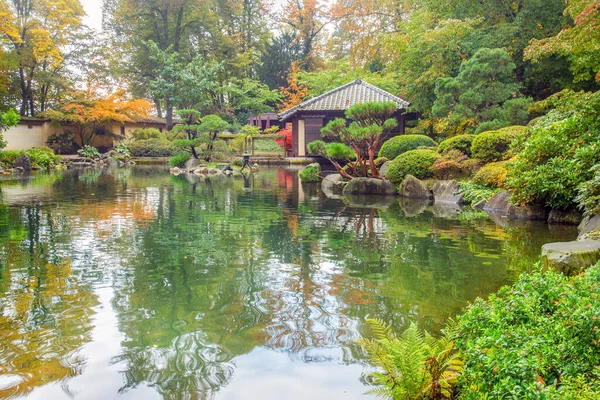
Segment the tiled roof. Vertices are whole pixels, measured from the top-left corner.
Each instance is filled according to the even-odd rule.
[[[324,111],[347,110],[351,105],[369,102],[395,102],[400,110],[408,107],[410,103],[360,79],[356,80],[313,98],[306,101],[279,114],[279,119],[283,122],[291,117],[299,111]]]

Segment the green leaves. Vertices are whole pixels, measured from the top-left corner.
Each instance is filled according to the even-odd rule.
[[[574,206],[579,185],[594,178],[592,167],[600,162],[600,101],[600,92],[592,93],[564,91],[536,105],[536,110],[554,108],[517,137],[514,149],[519,150],[515,161],[510,164],[508,169],[507,184],[514,200],[521,204],[537,203],[551,207],[564,209]]]
[[[485,393],[491,398],[547,398],[552,399],[575,398],[565,394],[578,390],[578,385],[570,386],[579,378],[588,378],[597,399],[600,394],[596,369],[600,362],[599,339],[600,333],[600,266],[596,265],[583,274],[572,278],[550,271],[542,273],[524,274],[514,286],[505,287],[486,301],[479,299],[460,318],[455,335],[457,347],[464,353],[466,364],[460,387],[461,398],[470,399],[479,398],[480,393]]]
[[[374,339],[361,339],[357,342],[369,353],[372,362],[384,371],[369,373],[377,387],[369,393],[385,398],[394,399],[450,399],[463,365],[459,353],[455,351],[454,345],[446,336],[436,339],[427,333],[423,333],[415,324],[411,324],[401,335],[395,336],[392,332],[390,325],[379,319],[366,319],[373,333]]]
[[[525,124],[528,119],[527,109],[531,104],[531,100],[519,97],[518,92],[520,87],[516,80],[515,71],[515,65],[506,51],[502,49],[493,49],[481,48],[472,57],[461,64],[459,74],[454,78],[444,78],[437,81],[435,90],[436,98],[432,110],[432,114],[437,117],[446,118],[453,124],[458,124],[465,120],[473,120],[476,125],[480,125],[476,132],[512,125]]]

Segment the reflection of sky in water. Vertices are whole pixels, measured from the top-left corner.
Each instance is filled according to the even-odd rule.
[[[108,398],[227,399],[358,399],[366,389],[360,374],[369,367],[355,341],[363,333],[366,316],[382,317],[400,331],[412,320],[435,332],[448,318],[477,296],[484,296],[511,281],[535,261],[542,243],[568,238],[571,233],[550,231],[541,223],[502,228],[482,215],[469,216],[457,210],[392,199],[368,205],[364,199],[352,199],[352,203],[326,198],[312,186],[299,186],[296,174],[283,169],[262,171],[247,182],[227,179],[202,183],[198,177],[178,178],[140,168],[110,174],[97,172],[69,172],[59,179],[36,178],[31,185],[0,184],[0,399],[22,394],[34,399],[104,399]]]

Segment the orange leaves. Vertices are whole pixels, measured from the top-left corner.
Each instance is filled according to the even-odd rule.
[[[298,77],[298,73],[300,72],[300,68],[297,63],[293,63],[291,69],[288,79],[288,85],[286,88],[282,88],[281,90],[284,96],[284,100],[280,110],[283,111],[293,107],[301,103],[308,93],[308,89],[303,85],[299,84]]]
[[[72,102],[63,106],[58,111],[50,111],[46,113],[46,116],[51,119],[62,122],[68,122],[77,125],[99,125],[104,123],[115,122],[122,124],[135,121],[147,117],[151,109],[151,105],[146,99],[136,99],[132,100],[125,97],[124,91],[119,90],[107,96],[90,99],[91,93],[78,93]]]

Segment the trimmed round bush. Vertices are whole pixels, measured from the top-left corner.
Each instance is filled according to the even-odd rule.
[[[170,166],[173,167],[184,167],[185,163],[192,157],[191,153],[184,152],[186,153],[181,153],[173,156],[169,161]]]
[[[142,140],[130,142],[127,146],[132,157],[170,157],[178,153],[180,150],[170,142],[164,139],[149,139],[147,140]]]
[[[466,134],[458,135],[447,139],[443,141],[439,144],[438,151],[440,154],[444,155],[452,150],[457,150],[466,155],[469,156],[471,155],[471,149],[472,143],[476,136],[477,135]]]
[[[403,181],[406,175],[410,174],[419,179],[424,179],[433,176],[432,172],[429,170],[435,161],[441,158],[440,154],[432,150],[412,150],[402,154],[397,157],[390,163],[389,168],[386,174],[386,178],[395,183],[399,183]]]
[[[507,170],[505,166],[505,162],[494,162],[496,163],[491,163],[484,166],[477,172],[473,178],[473,182],[480,185],[492,188],[504,188],[505,184],[506,184]]]
[[[511,143],[517,134],[523,127],[508,127],[502,129],[484,132],[476,136],[472,142],[471,151],[472,157],[481,159],[486,162],[491,162],[505,160],[511,157],[511,155],[509,151]]]
[[[386,141],[381,148],[378,155],[380,157],[385,157],[392,161],[401,154],[411,150],[414,150],[420,147],[434,147],[437,145],[435,141],[429,137],[424,135],[418,135],[402,135],[393,137]]]

